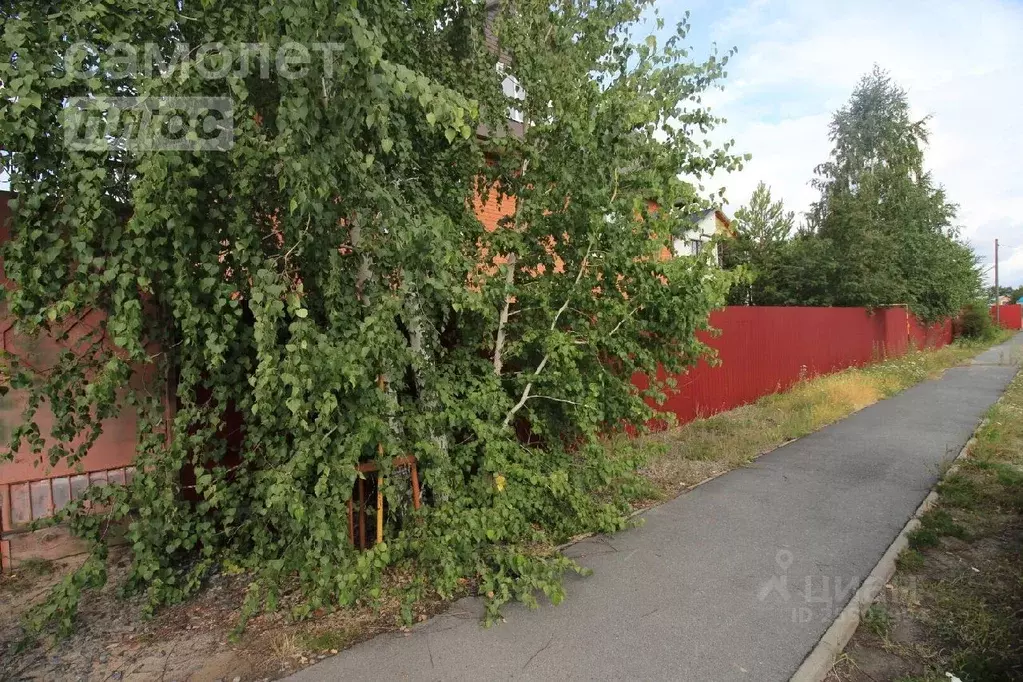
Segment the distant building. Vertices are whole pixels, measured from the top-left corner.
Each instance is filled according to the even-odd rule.
[[[721,209],[711,208],[687,216],[687,223],[682,227],[685,228],[674,241],[675,256],[695,256],[702,252],[716,235],[727,234],[731,231],[731,220]],[[715,247],[712,253],[714,263],[719,266],[721,262],[719,250]]]

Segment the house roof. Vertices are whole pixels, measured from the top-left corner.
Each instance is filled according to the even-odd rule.
[[[695,224],[700,222],[713,213],[716,217],[724,226],[726,228],[730,227],[732,221],[723,211],[717,208],[710,208],[694,213],[688,215],[686,218]]]

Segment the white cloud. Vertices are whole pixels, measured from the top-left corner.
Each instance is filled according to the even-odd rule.
[[[740,173],[714,178],[707,188],[725,187],[733,209],[745,201],[758,181],[765,180],[792,209],[803,212],[817,195],[808,185],[814,167],[828,154],[827,126],[831,113],[846,101],[859,78],[876,63],[889,70],[894,80],[907,89],[914,114],[931,116],[927,166],[959,206],[963,233],[989,263],[995,236],[1002,240],[1002,283],[1023,284],[1023,175],[1016,167],[1023,155],[1023,127],[1017,124],[1023,105],[1023,52],[1017,40],[1023,33],[1023,6],[995,0],[909,2],[882,0],[848,3],[835,0],[749,1],[723,14],[698,11],[693,15],[694,35],[709,30],[711,40],[722,46],[738,45],[739,52],[730,63],[726,91],[707,97],[716,112],[730,120],[718,133],[736,140],[738,150],[753,153],[753,161]]]

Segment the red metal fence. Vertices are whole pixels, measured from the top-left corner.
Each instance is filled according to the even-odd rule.
[[[801,379],[904,354],[911,347],[940,347],[952,341],[952,324],[948,322],[925,326],[903,307],[884,308],[872,312],[862,308],[763,307],[730,307],[713,313],[709,321],[720,334],[704,338],[717,352],[720,364],[714,367],[703,361],[686,373],[676,377],[677,388],[658,409],[675,415],[680,423],[730,409],[792,386]],[[642,389],[648,385],[647,377],[637,374],[633,382]]]
[[[991,313],[992,319],[997,319],[1000,325],[1006,329],[1015,330],[1019,330],[1023,329],[1023,305],[1016,304],[998,306],[997,311],[995,306],[991,306]]]

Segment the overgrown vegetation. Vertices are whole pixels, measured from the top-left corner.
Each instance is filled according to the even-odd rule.
[[[872,604],[863,617],[863,625],[878,637],[886,637],[891,629],[893,624],[893,619],[884,606],[880,604]]]
[[[752,404],[690,423],[646,438],[660,451],[642,471],[663,495],[669,495],[712,476],[745,464],[760,454],[790,440],[811,433],[852,413],[929,378],[934,378],[946,369],[972,357],[995,342],[1006,338],[1010,335],[1002,330],[994,339],[978,342],[961,340],[937,350],[914,351],[903,357],[823,376],[807,378],[786,391],[764,397]]]
[[[891,80],[888,74],[877,67],[858,84],[848,104],[834,114],[829,130],[834,148],[829,159],[817,167],[813,183],[821,195],[806,216],[806,222],[791,239],[785,239],[794,219],[762,184],[754,193],[748,206],[738,211],[736,243],[725,249],[726,263],[747,265],[755,278],[749,290],[734,294],[736,302],[760,305],[875,306],[903,303],[926,322],[956,316],[962,307],[980,294],[980,278],[975,254],[961,239],[955,222],[957,209],[924,168],[924,150],[928,138],[927,119],[913,120],[906,92]]]
[[[145,593],[152,607],[183,600],[223,563],[254,572],[245,614],[277,604],[279,585],[294,580],[306,596],[294,615],[378,594],[382,574],[398,568],[409,575],[408,599],[425,592],[452,595],[467,578],[488,598],[490,618],[509,599],[532,602],[538,590],[560,601],[562,573],[576,566],[549,547],[578,532],[621,529],[634,491],[635,452],[610,459],[601,434],[645,423],[652,413],[629,383],[634,371],[682,370],[707,350],[694,336],[724,298],[730,276],[699,259],[661,260],[674,226],[697,205],[696,192],[678,176],[698,178],[741,163],[729,150],[696,144],[718,121],[699,105],[701,95],[723,77],[728,55],[691,62],[683,23],[665,44],[631,39],[647,1],[342,3],[315,0],[154,3],[132,0],[72,4],[29,0],[5,5],[0,123],[16,204],[4,268],[17,287],[3,294],[22,334],[62,335],[66,322],[93,308],[107,316],[49,368],[12,361],[12,386],[30,395],[25,423],[13,433],[11,446],[72,463],[96,440],[102,420],[126,408],[139,413],[137,473],[129,485],[93,489],[105,514],[81,515],[82,505],[67,507],[75,532],[94,540],[94,556],[58,588],[37,619],[71,630],[78,597],[106,580],[102,537],[111,523],[124,523],[133,555],[126,591]],[[228,151],[103,148],[63,145],[69,98],[182,96],[230,94],[234,143]],[[386,542],[356,552],[345,521],[360,462],[376,461],[386,479]],[[426,504],[413,512],[407,480],[390,474],[392,457],[416,455]],[[502,200],[508,214],[497,231],[486,231],[473,212],[477,194]],[[258,42],[270,51],[271,69],[244,68],[238,47]],[[315,57],[286,75],[271,57],[299,45]],[[498,54],[526,93],[524,101],[504,96]],[[170,68],[124,68],[126,44]],[[41,433],[32,419],[43,404],[57,415],[52,433]],[[161,388],[170,381],[176,410],[168,424]],[[508,124],[509,106],[521,111],[527,124],[519,135]]]
[[[990,339],[997,335],[999,329],[990,316],[988,306],[981,301],[975,301],[965,305],[957,322],[959,332],[963,337],[971,339]]]
[[[941,537],[953,537],[964,540],[967,536],[966,530],[952,519],[948,512],[941,509],[932,509],[923,515],[920,520],[920,526],[910,533],[908,539],[910,548],[916,550],[938,546]]]
[[[1018,375],[999,403],[992,408],[967,456],[940,484],[938,505],[922,517],[920,527],[911,538],[912,548],[901,554],[893,588],[881,596],[886,604],[875,604],[870,611],[884,609],[895,624],[903,623],[901,634],[877,627],[877,620],[864,620],[874,639],[857,634],[850,652],[828,679],[865,681],[901,671],[899,679],[946,680],[948,672],[967,682],[1022,679],[1023,675],[1023,440],[1023,375]],[[881,648],[883,655],[857,656],[855,652],[863,648]],[[881,670],[873,668],[879,661],[885,663]]]

